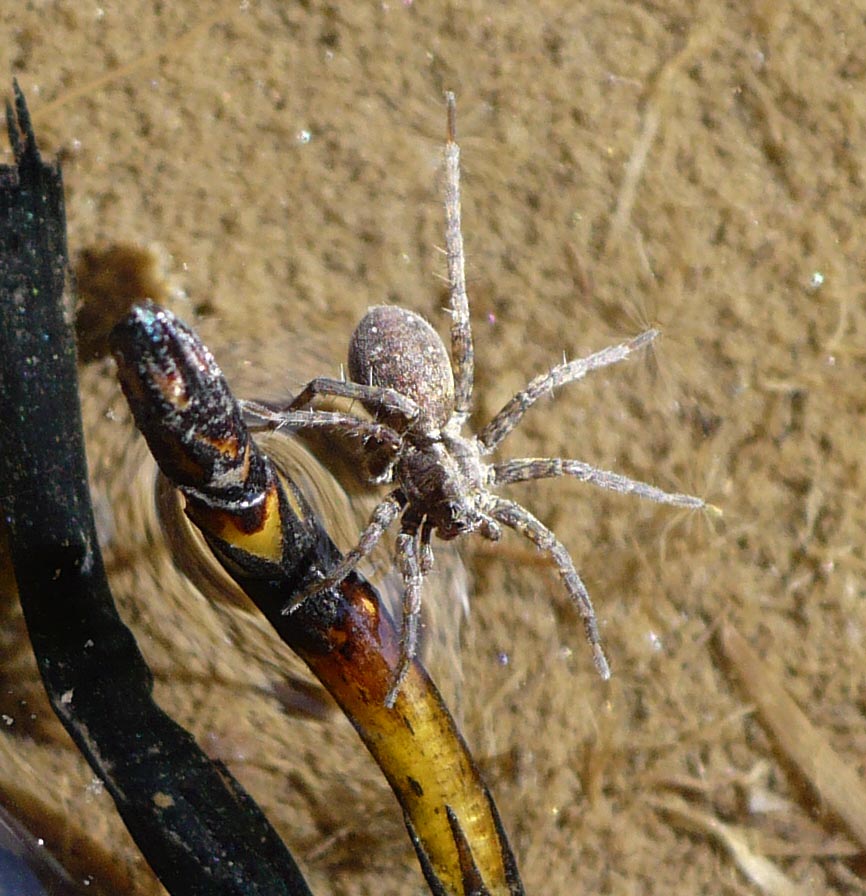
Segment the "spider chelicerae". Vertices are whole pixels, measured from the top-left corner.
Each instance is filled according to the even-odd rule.
[[[244,402],[245,410],[263,427],[274,429],[329,430],[363,439],[372,483],[393,483],[394,489],[377,505],[355,548],[326,576],[286,606],[286,614],[307,597],[339,583],[364,558],[368,556],[392,524],[400,517],[400,528],[396,540],[396,561],[404,584],[400,656],[385,705],[392,708],[417,647],[422,581],[433,565],[431,535],[447,540],[475,532],[492,541],[500,540],[503,526],[519,532],[551,558],[582,618],[596,668],[603,679],[611,677],[590,596],[566,548],[546,526],[522,506],[493,492],[500,485],[568,475],[604,488],[690,509],[708,506],[700,498],[660,490],[651,485],[574,460],[558,458],[528,458],[489,463],[485,459],[497,449],[534,403],[560,386],[579,380],[590,372],[623,360],[655,339],[659,331],[650,329],[628,341],[583,358],[558,364],[512,397],[478,434],[462,434],[471,410],[474,372],[473,345],[466,288],[460,206],[459,148],[456,139],[456,104],[453,92],[446,93],[447,139],[445,147],[445,237],[451,322],[451,357],[431,324],[413,312],[397,306],[373,306],[358,324],[349,344],[348,366],[350,381],[320,377],[312,380],[289,405],[276,410],[254,402]],[[319,395],[359,400],[374,419],[310,407]]]

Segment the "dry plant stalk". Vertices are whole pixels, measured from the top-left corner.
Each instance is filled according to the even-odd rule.
[[[719,642],[727,659],[735,670],[750,700],[755,704],[778,744],[812,786],[819,797],[844,823],[861,847],[866,848],[866,786],[851,766],[835,752],[822,732],[812,724],[785,689],[780,680],[752,649],[731,623],[725,623],[719,631]]]

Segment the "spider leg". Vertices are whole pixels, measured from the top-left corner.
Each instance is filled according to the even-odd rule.
[[[419,540],[419,547],[420,567],[422,576],[426,576],[432,569],[434,564],[434,558],[430,541],[435,527],[429,520],[425,520],[421,529]]]
[[[401,438],[397,432],[388,426],[367,420],[345,413],[315,410],[284,411],[274,410],[256,402],[242,401],[242,406],[250,429],[254,431],[287,429],[292,430],[332,430],[361,438],[365,441],[373,440],[396,453],[401,443]],[[255,423],[256,418],[261,422]]]
[[[550,530],[522,506],[514,502],[498,498],[490,511],[495,519],[526,537],[553,560],[563,581],[583,620],[586,636],[592,650],[594,663],[601,678],[605,680],[610,679],[610,667],[602,647],[595,612],[587,590],[575,567],[573,562],[565,547]]]
[[[502,484],[565,476],[570,476],[602,488],[625,494],[632,494],[659,503],[694,509],[705,508],[706,504],[701,498],[679,493],[669,493],[651,485],[616,473],[605,471],[580,461],[557,458],[526,458],[511,460],[493,465],[494,484]]]
[[[416,402],[393,389],[366,384],[362,384],[325,377],[317,377],[309,382],[305,387],[283,410],[294,411],[307,407],[319,395],[345,398],[361,401],[371,412],[380,411],[388,415],[399,415],[409,424],[418,417],[420,410]]]
[[[455,384],[454,409],[461,425],[470,414],[474,375],[474,353],[465,277],[465,258],[461,224],[460,185],[460,151],[456,139],[456,100],[453,92],[448,91],[445,95],[447,110],[447,139],[445,149],[445,210],[446,226],[445,241],[450,294],[452,367]]]
[[[604,349],[585,358],[563,363],[532,380],[525,389],[515,394],[485,427],[477,437],[483,453],[491,453],[520,422],[528,409],[539,399],[557,387],[580,379],[590,372],[623,360],[640,348],[654,340],[659,334],[658,330],[651,329],[626,342]]]
[[[357,546],[344,556],[346,557],[323,578],[314,582],[285,605],[281,611],[283,615],[288,615],[308,597],[339,584],[360,562],[372,552],[385,532],[397,517],[405,505],[405,499],[398,488],[377,505],[366,528],[361,533]]]
[[[421,605],[421,591],[423,578],[422,563],[419,559],[418,550],[419,538],[414,526],[410,528],[405,525],[396,539],[396,559],[403,581],[402,617],[400,651],[397,665],[392,683],[384,701],[385,708],[392,709],[417,650],[418,633]]]

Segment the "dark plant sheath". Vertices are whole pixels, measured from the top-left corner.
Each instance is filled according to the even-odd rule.
[[[71,300],[65,289],[67,257],[62,181],[59,166],[44,164],[38,152],[24,98],[15,84],[15,107],[7,106],[7,122],[16,165],[0,167],[0,501],[22,607],[43,681],[56,713],[93,769],[103,780],[136,843],[167,889],[174,894],[270,894],[307,896],[310,892],[289,853],[262,813],[222,764],[209,761],[189,735],[151,700],[152,678],[132,635],[116,614],[98,547],[88,490],[78,394]]]

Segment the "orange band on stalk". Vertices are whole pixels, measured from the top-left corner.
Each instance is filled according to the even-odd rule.
[[[250,526],[246,519],[236,512],[206,505],[187,496],[186,513],[193,523],[206,532],[251,555],[277,564],[282,560],[283,547],[282,524],[279,511],[279,489],[275,483],[265,494],[260,506],[255,509],[255,526]],[[246,512],[252,517],[253,508],[245,508]]]

